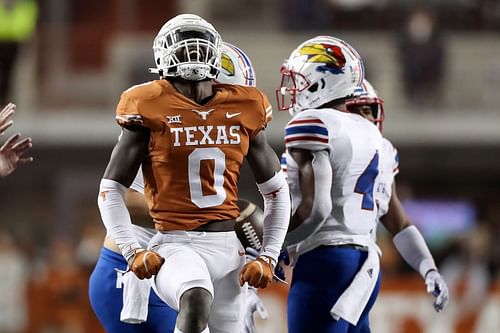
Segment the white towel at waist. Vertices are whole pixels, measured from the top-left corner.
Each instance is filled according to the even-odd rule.
[[[132,271],[123,274],[123,305],[120,316],[120,321],[131,324],[137,324],[147,321],[149,299],[151,284],[150,279],[139,280]]]
[[[371,246],[375,247],[381,255],[381,251],[375,243],[371,235],[367,234],[366,235],[358,234],[347,234],[339,232],[331,231],[325,230],[327,231],[320,231],[316,233],[311,237],[300,243],[295,246],[296,251],[298,255],[301,255],[323,245],[326,246],[336,246],[346,244],[351,244],[358,245],[362,247],[367,247]]]
[[[375,287],[378,279],[380,267],[379,257],[376,245],[373,243],[368,246],[368,255],[357,274],[354,277],[350,285],[341,295],[330,311],[330,313],[335,320],[339,320],[340,317],[353,325],[356,325],[363,311],[366,306]]]

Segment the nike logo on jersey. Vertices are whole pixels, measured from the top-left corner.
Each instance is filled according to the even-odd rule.
[[[236,113],[232,113],[226,112],[226,118],[229,119],[237,116],[241,114],[241,112]]]
[[[192,111],[198,114],[202,119],[203,120],[207,120],[207,116],[216,109],[210,109],[206,111],[201,111],[194,109],[192,109]]]

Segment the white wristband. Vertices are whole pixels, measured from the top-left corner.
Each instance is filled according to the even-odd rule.
[[[426,244],[424,239],[421,234],[415,226],[412,225],[402,230],[393,237],[393,241],[398,251],[406,262],[413,268],[420,273],[420,274],[424,279],[427,272],[432,269],[437,270],[434,260],[430,251]]]

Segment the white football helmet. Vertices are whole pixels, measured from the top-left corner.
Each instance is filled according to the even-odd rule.
[[[355,107],[364,106],[370,106],[373,116],[372,122],[378,127],[381,132],[383,131],[383,123],[385,116],[383,105],[383,100],[379,98],[377,92],[371,84],[365,79],[364,79],[361,85],[355,89],[354,96],[346,101],[346,105],[347,109],[351,112],[356,112],[352,109]]]
[[[361,84],[364,77],[364,67],[360,56],[349,44],[337,38],[329,36],[317,36],[302,43],[292,52],[288,60],[286,60],[281,69],[282,78],[281,85],[277,91],[278,109],[282,111],[289,111],[293,115],[305,109],[316,108],[330,101],[346,98],[352,95],[356,87]],[[290,105],[285,105],[285,98],[290,98]]]
[[[233,84],[256,87],[255,71],[249,58],[241,49],[229,43],[225,42],[224,41],[221,62],[221,68],[217,80],[218,82],[226,84]]]
[[[165,23],[154,40],[153,47],[156,69],[150,69],[150,72],[158,73],[162,77],[179,77],[186,80],[197,81],[215,78],[220,70],[220,65],[222,49],[222,41],[219,34],[212,25],[202,18],[196,15],[190,14],[182,14],[173,18]]]

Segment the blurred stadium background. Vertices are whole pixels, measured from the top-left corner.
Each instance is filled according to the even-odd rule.
[[[400,194],[413,220],[425,235],[451,290],[451,304],[442,314],[434,313],[420,277],[401,260],[384,231],[380,231],[379,242],[383,250],[383,279],[382,291],[372,313],[372,331],[388,333],[466,333],[500,332],[500,243],[497,238],[500,231],[500,2],[496,0],[192,0],[39,0],[37,25],[33,35],[22,43],[15,67],[8,100],[17,103],[14,130],[33,137],[35,162],[0,180],[0,332],[101,332],[88,305],[87,282],[105,234],[96,204],[98,184],[119,131],[114,121],[114,109],[121,91],[132,85],[153,79],[146,69],[152,65],[152,40],[164,22],[178,13],[191,12],[206,18],[219,30],[223,39],[239,46],[251,57],[257,73],[257,83],[275,105],[275,90],[280,80],[279,69],[282,62],[299,42],[318,34],[331,34],[351,43],[365,60],[367,75],[385,101],[386,118],[384,133],[399,149],[401,164],[397,179]],[[258,321],[259,333],[286,333],[285,286],[275,286],[261,294],[271,315],[267,321]],[[274,120],[266,132],[277,153],[283,150],[282,133],[289,114],[274,111]],[[246,167],[241,178],[240,192],[242,197],[262,204],[250,173]]]

